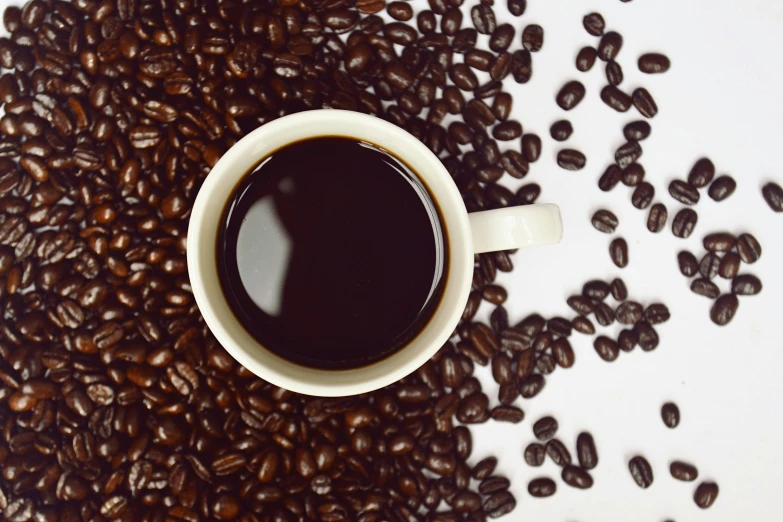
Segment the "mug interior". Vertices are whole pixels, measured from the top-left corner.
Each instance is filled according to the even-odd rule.
[[[388,385],[413,371],[429,359],[451,335],[463,310],[469,290],[473,266],[472,244],[467,214],[460,195],[449,174],[434,154],[409,133],[379,118],[349,111],[325,109],[294,114],[269,123],[250,133],[231,148],[212,169],[196,198],[188,230],[187,255],[190,279],[196,301],[205,320],[217,339],[235,359],[261,378],[287,389],[311,395],[340,396],[366,392]],[[287,360],[266,349],[247,332],[232,312],[221,288],[217,267],[216,243],[223,211],[236,186],[260,160],[289,143],[320,136],[341,136],[370,142],[392,153],[407,164],[427,187],[439,207],[448,247],[448,270],[440,304],[424,329],[407,345],[383,359],[362,367],[343,370],[327,370],[303,366]]]

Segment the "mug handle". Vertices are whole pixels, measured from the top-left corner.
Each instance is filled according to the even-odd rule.
[[[469,219],[473,241],[473,251],[477,254],[487,252],[530,247],[558,243],[562,238],[562,222],[559,207],[554,204],[535,204],[482,211],[469,214]]]

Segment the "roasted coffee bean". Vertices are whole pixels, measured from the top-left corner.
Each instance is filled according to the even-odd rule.
[[[696,467],[690,464],[680,461],[675,461],[670,464],[670,472],[673,478],[682,481],[690,482],[696,480],[698,476],[698,471]]]
[[[627,287],[623,281],[619,278],[615,278],[610,284],[610,290],[611,294],[615,300],[619,301],[623,301],[627,299],[628,295]]]
[[[672,222],[672,231],[674,235],[679,238],[688,238],[691,234],[697,223],[698,219],[697,213],[693,210],[689,208],[684,208],[676,214]]]
[[[586,164],[586,158],[584,154],[577,150],[573,149],[561,149],[557,155],[557,164],[565,170],[572,171],[577,171],[583,169]]]
[[[482,71],[487,72],[490,70],[494,57],[491,52],[475,49],[473,49],[465,54],[464,58],[464,62],[471,67]]]
[[[665,205],[661,203],[655,203],[650,209],[647,221],[647,227],[650,232],[657,233],[664,229],[668,218],[668,213]]]
[[[601,326],[607,326],[613,323],[615,319],[614,312],[610,306],[605,303],[601,302],[596,304],[594,312],[596,320]]]
[[[719,493],[719,488],[717,484],[713,482],[702,482],[697,488],[694,494],[694,500],[697,506],[703,509],[707,509],[713,505]]]
[[[604,61],[615,60],[621,49],[623,44],[623,38],[619,33],[612,31],[603,35],[597,49],[599,58]]]
[[[630,163],[623,169],[621,181],[627,186],[638,186],[643,182],[646,174],[645,169],[638,163]]]
[[[610,85],[616,86],[620,85],[623,81],[624,77],[622,68],[616,61],[611,60],[606,63],[605,70],[605,74],[607,81]]]
[[[526,11],[527,0],[507,0],[507,7],[509,12],[514,16],[521,16]]]
[[[634,90],[632,94],[632,102],[641,115],[647,118],[653,118],[658,112],[658,107],[652,96],[647,89],[641,87]]]
[[[524,157],[528,162],[533,163],[537,161],[541,153],[541,140],[539,136],[535,134],[526,134],[522,137],[521,150]]]
[[[629,140],[641,141],[649,137],[651,130],[649,123],[643,120],[639,120],[630,123],[625,126],[623,132],[626,139]]]
[[[615,265],[620,268],[627,267],[629,259],[627,242],[622,238],[616,238],[611,242],[609,247],[610,257]]]
[[[528,485],[528,491],[531,496],[539,498],[549,497],[555,494],[556,490],[556,483],[552,480],[548,478],[537,478],[530,481]]]
[[[649,74],[654,74],[663,73],[669,70],[670,66],[670,61],[668,57],[659,53],[646,53],[638,58],[638,67],[641,72]]]
[[[653,303],[646,308],[644,312],[644,317],[649,323],[654,325],[666,322],[670,317],[670,313],[666,305],[659,303]]]
[[[564,141],[568,139],[573,132],[573,128],[571,124],[568,120],[560,120],[552,124],[550,128],[550,133],[551,137],[557,141]]]
[[[471,91],[478,86],[478,80],[470,67],[464,64],[456,64],[449,70],[449,77],[456,86],[462,90],[467,91]]]
[[[434,12],[429,10],[420,11],[417,15],[417,27],[419,31],[423,34],[428,34],[436,31],[437,23]]]
[[[597,58],[597,51],[592,47],[587,46],[580,49],[577,55],[575,63],[577,69],[581,72],[585,72],[590,70],[594,65]]]
[[[497,458],[493,457],[487,457],[476,464],[471,471],[471,475],[474,479],[483,481],[485,479],[491,476],[495,469],[497,464]]]
[[[731,288],[732,293],[738,295],[757,295],[762,289],[762,283],[757,277],[750,274],[737,275],[732,281]]]
[[[708,185],[714,177],[715,173],[715,167],[712,161],[707,158],[700,158],[693,166],[688,176],[688,183],[697,188],[702,188]]]
[[[583,21],[583,25],[585,29],[590,35],[595,36],[600,36],[603,34],[605,27],[605,22],[603,16],[596,12],[594,12],[584,16]]]
[[[620,333],[617,340],[618,346],[622,351],[629,352],[635,348],[639,341],[637,333],[633,330],[624,329]]]
[[[615,160],[620,167],[624,168],[628,167],[642,156],[642,148],[637,141],[629,141],[618,148],[614,155]],[[643,168],[641,177],[644,177],[644,170]],[[625,183],[628,184],[639,184],[637,183]]]
[[[599,280],[591,280],[583,285],[582,294],[587,297],[594,300],[604,300],[610,293],[610,285],[603,281]]]
[[[579,332],[587,335],[591,335],[595,333],[595,328],[591,321],[585,317],[580,316],[575,318],[572,322],[572,326],[575,330]]]
[[[390,16],[396,20],[403,21],[407,21],[413,18],[413,10],[409,4],[405,2],[399,1],[394,1],[387,5],[386,9]]]
[[[547,442],[545,446],[547,454],[555,464],[562,467],[571,464],[571,456],[565,445],[558,439],[552,439]]]
[[[720,261],[718,269],[718,275],[725,279],[732,279],[738,274],[741,262],[739,255],[733,252],[727,252]]]
[[[569,486],[580,489],[587,489],[591,488],[593,484],[593,480],[589,473],[584,469],[580,467],[572,465],[568,465],[563,468],[561,475],[564,482]]]
[[[640,488],[647,489],[653,482],[653,471],[648,461],[643,456],[634,456],[629,462],[629,470],[634,480]]]
[[[719,326],[723,326],[729,323],[733,318],[736,313],[739,303],[738,299],[735,294],[724,294],[717,298],[710,311],[710,317],[713,322]]]
[[[720,262],[720,258],[713,252],[709,252],[701,259],[699,266],[699,272],[703,278],[710,279],[714,279],[718,272]]]
[[[748,233],[744,233],[737,237],[736,244],[739,255],[743,263],[751,264],[756,262],[760,258],[762,251],[761,246],[754,236]]]
[[[679,409],[676,404],[671,402],[667,402],[662,406],[661,411],[661,416],[663,421],[666,426],[670,428],[674,428],[678,426],[680,421],[680,413]]]
[[[501,422],[518,423],[524,420],[524,411],[517,407],[508,405],[500,405],[502,406],[497,406],[492,409],[491,414],[492,419]]]
[[[624,171],[618,166],[612,163],[603,173],[598,182],[600,190],[607,192],[613,189],[621,180]]]
[[[493,495],[484,501],[482,508],[489,518],[497,518],[512,511],[516,506],[516,502],[514,497],[509,491],[503,491]]]
[[[618,322],[625,325],[632,325],[641,320],[643,313],[643,309],[642,305],[634,301],[625,301],[618,306],[615,312],[615,316]]]
[[[567,300],[567,304],[575,311],[581,315],[588,315],[593,312],[595,307],[593,303],[589,298],[579,295],[570,296]]]
[[[538,374],[532,374],[520,380],[519,385],[519,394],[524,398],[529,399],[539,394],[545,385],[545,381],[543,376]]]
[[[712,252],[729,252],[734,246],[735,242],[735,238],[732,234],[724,232],[712,233],[704,237],[703,242],[704,248]]]
[[[731,177],[726,174],[715,179],[710,185],[708,189],[708,193],[709,197],[718,202],[722,201],[729,197],[736,189],[736,181]]]
[[[592,435],[586,432],[581,432],[577,438],[577,456],[579,464],[581,467],[588,470],[593,469],[598,465],[598,455]]]
[[[502,93],[495,97],[492,107],[492,113],[499,121],[506,121],[510,114],[513,100],[508,93]]]
[[[471,8],[471,16],[474,27],[479,33],[489,35],[496,29],[496,18],[491,6],[483,3],[480,3]]]
[[[546,416],[536,421],[533,426],[533,431],[536,438],[542,441],[546,441],[554,437],[557,432],[558,426],[557,420],[550,416]]]
[[[601,232],[609,234],[613,233],[618,225],[619,221],[615,214],[608,210],[602,209],[595,212],[592,217],[591,221],[594,228]]]
[[[633,102],[631,96],[618,89],[616,86],[608,85],[601,90],[601,98],[604,103],[618,112],[627,112],[630,108]]]
[[[658,334],[650,323],[644,320],[635,324],[633,328],[633,333],[638,340],[639,345],[643,351],[653,351],[659,344],[660,340]]]
[[[682,251],[678,253],[678,265],[681,273],[686,277],[690,277],[696,274],[698,270],[698,262],[694,255],[687,251]]]
[[[573,80],[566,83],[560,90],[556,96],[556,104],[562,109],[568,111],[574,108],[581,102],[585,95],[585,87],[581,82]]]
[[[544,30],[540,25],[532,24],[525,27],[522,33],[522,45],[525,50],[532,52],[537,52],[542,48],[544,39]]]
[[[518,83],[523,84],[528,82],[532,76],[532,57],[530,51],[522,49],[515,51],[512,55],[511,60],[510,71],[514,79]]]
[[[775,182],[769,182],[762,187],[762,194],[765,201],[772,210],[776,212],[783,212],[783,188]],[[722,197],[719,199],[709,194],[718,202],[728,196]],[[725,191],[725,187],[720,189],[716,189],[716,192]],[[723,178],[718,178],[713,185],[717,184],[717,182]],[[724,176],[732,181],[730,177]],[[730,193],[735,189],[732,187]],[[712,191],[712,185],[709,190]],[[727,182],[723,182],[725,186]]]
[[[498,53],[506,51],[512,44],[516,31],[514,27],[510,24],[500,24],[493,32],[489,41],[489,47],[493,52]],[[527,49],[532,51],[534,49]]]
[[[693,281],[690,288],[692,292],[712,299],[716,299],[720,295],[720,291],[717,285],[708,279],[706,278],[701,278]]]
[[[508,141],[516,139],[522,135],[522,127],[519,122],[512,120],[508,120],[494,126],[492,132],[495,139],[502,141]]]
[[[449,36],[453,36],[461,29],[462,21],[462,12],[457,8],[453,7],[446,10],[441,19],[441,32]]]
[[[695,186],[687,182],[679,180],[674,180],[669,184],[668,191],[671,196],[678,201],[686,205],[695,205],[699,200],[699,193]]]
[[[615,341],[603,335],[596,338],[594,342],[594,349],[603,360],[609,362],[616,360],[619,355],[619,349]]]
[[[525,461],[529,466],[536,467],[541,466],[544,462],[546,454],[546,451],[544,446],[538,443],[530,443],[524,451],[524,457]]]
[[[528,160],[519,152],[512,150],[506,150],[501,156],[500,163],[503,169],[510,175],[515,178],[520,179],[524,177],[528,172],[529,166]],[[528,203],[532,203],[537,198],[540,188],[536,194],[530,194],[531,191],[535,192],[536,185],[526,185],[517,190],[517,199],[521,202],[518,204],[526,204],[522,201],[534,195],[533,199]],[[524,197],[520,196],[520,192],[523,192],[528,196]],[[526,186],[530,188],[525,189]]]

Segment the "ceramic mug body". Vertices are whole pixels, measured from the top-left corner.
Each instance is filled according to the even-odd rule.
[[[478,251],[497,250],[557,242],[561,235],[560,216],[555,205],[535,205],[515,208],[528,210],[520,217],[504,209],[468,215],[456,186],[443,165],[427,147],[407,132],[381,119],[355,112],[325,109],[293,114],[271,122],[253,131],[228,150],[212,169],[198,194],[192,210],[187,238],[187,259],[190,279],[196,301],[207,324],[218,341],[236,360],[261,378],[281,387],[300,393],[324,396],[343,396],[367,392],[391,384],[415,370],[430,358],[451,336],[462,314],[470,289],[473,271],[473,254]],[[327,370],[303,366],[285,359],[266,349],[245,330],[233,313],[222,292],[217,267],[216,244],[224,208],[238,183],[264,158],[288,144],[305,139],[324,136],[345,137],[366,141],[390,152],[408,165],[428,188],[440,211],[448,246],[448,270],[440,304],[422,331],[407,345],[383,359],[363,367],[343,370]]]

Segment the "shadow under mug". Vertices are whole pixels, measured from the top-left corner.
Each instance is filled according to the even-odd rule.
[[[464,309],[471,288],[474,254],[556,243],[562,239],[561,213],[556,205],[542,204],[504,208],[468,214],[456,185],[438,158],[422,143],[403,129],[376,117],[349,111],[324,109],[298,113],[275,120],[251,132],[227,151],[212,169],[198,194],[193,207],[188,230],[187,257],[190,281],[197,304],[207,324],[221,345],[239,362],[259,377],[288,390],[311,395],[342,396],[368,392],[395,382],[414,371],[432,357],[454,332]],[[216,258],[216,245],[223,210],[240,180],[265,157],[288,144],[306,139],[325,136],[346,137],[366,141],[388,151],[406,163],[427,187],[441,212],[442,223],[448,238],[449,268],[440,303],[427,324],[412,341],[389,356],[366,366],[342,370],[327,370],[303,366],[285,359],[268,350],[247,332],[232,312],[221,289]]]

